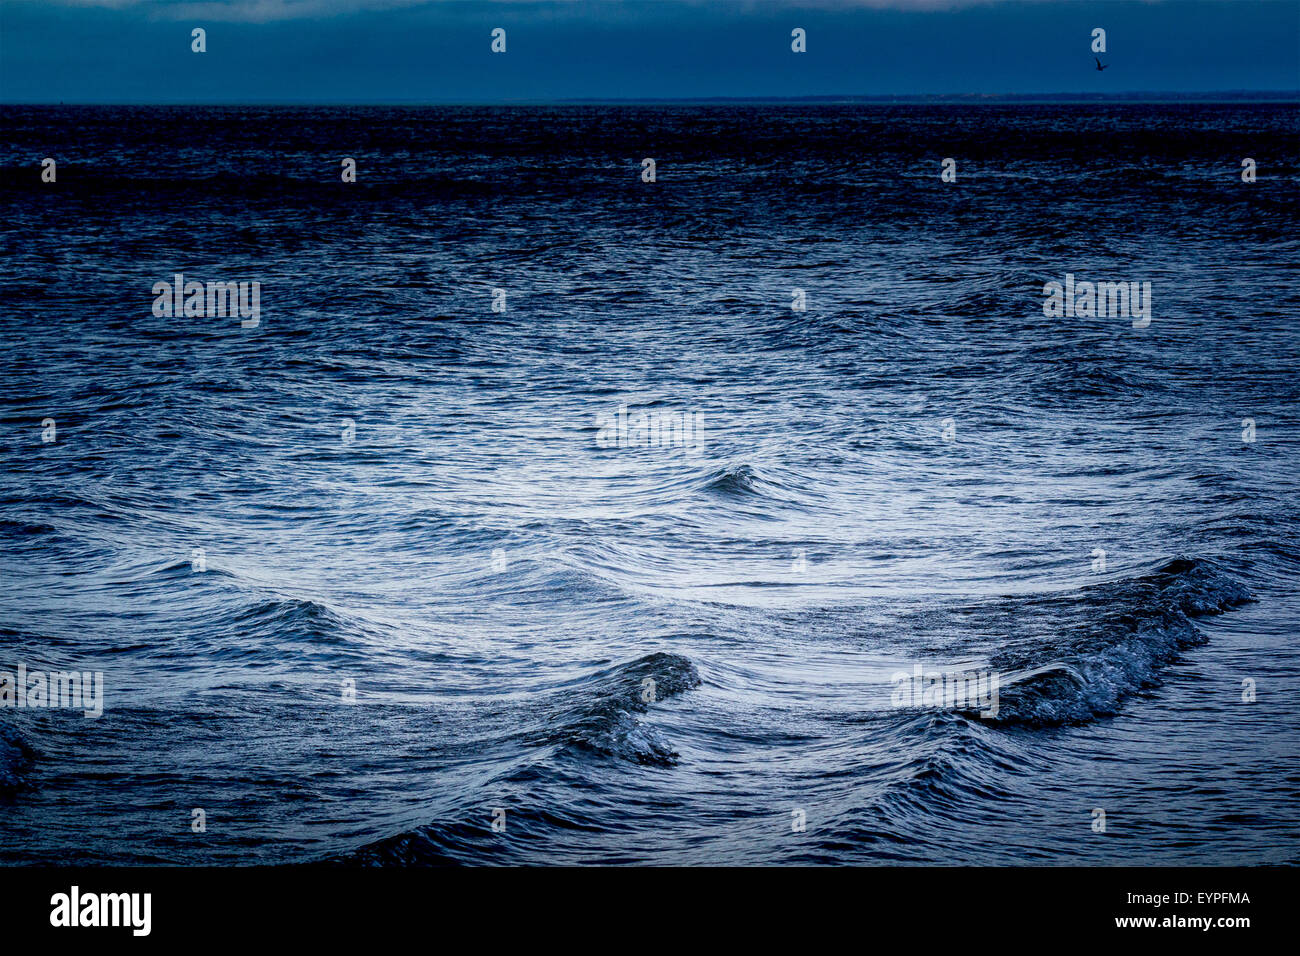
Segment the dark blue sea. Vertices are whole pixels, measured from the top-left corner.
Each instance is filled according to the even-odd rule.
[[[0,863],[727,864],[1243,864],[1300,862],[1300,518],[1300,108],[1295,105],[1042,105],[579,106],[547,108],[2,108],[0,180],[0,671],[102,673],[102,716],[67,707],[0,704]],[[1085,307],[1049,316],[1044,287],[1068,282],[1149,283],[1148,320]],[[257,320],[180,307],[156,285],[258,282]],[[996,676],[996,709],[904,693],[898,674]]]

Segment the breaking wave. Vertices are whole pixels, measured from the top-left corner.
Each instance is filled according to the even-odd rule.
[[[693,664],[681,655],[660,652],[643,657],[633,662],[604,670],[583,680],[580,686],[565,694],[565,699],[551,714],[547,724],[552,728],[543,735],[544,741],[590,753],[646,764],[666,766],[676,762],[678,755],[655,729],[644,724],[638,716],[646,713],[653,703],[672,697],[698,686],[701,680]]]
[[[1221,613],[1252,599],[1247,588],[1211,561],[1178,557],[1146,576],[1085,589],[1082,593],[1082,608],[1090,616],[1061,634],[1041,637],[1031,656],[1015,648],[994,657],[991,665],[1003,674],[999,710],[993,721],[1002,725],[1045,726],[1080,723],[1118,712],[1125,699],[1160,682],[1162,670],[1177,659],[1184,649],[1206,642],[1203,633],[1193,624],[1196,617]]]

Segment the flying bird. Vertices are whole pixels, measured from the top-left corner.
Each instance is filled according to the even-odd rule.
[[[1098,71],[1102,71],[1107,68],[1108,65],[1102,65],[1098,57],[1094,56],[1094,60],[1097,62],[1096,69]]]

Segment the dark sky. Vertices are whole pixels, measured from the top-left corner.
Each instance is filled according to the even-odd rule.
[[[1224,2],[1040,0],[977,3],[930,0],[812,0],[790,3],[665,0],[536,3],[522,0],[352,0],[230,0],[196,3],[150,0],[0,0],[0,99],[10,102],[318,102],[519,102],[579,98],[666,98],[880,94],[1280,90],[1300,89],[1300,0],[1228,0]],[[1106,72],[1097,73],[1089,47],[1094,26],[1107,29]],[[206,28],[208,53],[190,53],[190,29]],[[490,30],[507,29],[507,53],[490,53]],[[806,29],[808,53],[790,52],[792,28]]]

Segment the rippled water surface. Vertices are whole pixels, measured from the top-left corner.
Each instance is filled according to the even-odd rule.
[[[1300,861],[1300,653],[1298,647],[1300,146],[1296,106],[622,107],[499,110],[5,109],[0,155],[0,668],[103,670],[105,714],[0,708],[0,862],[735,863],[1244,863]],[[1043,285],[1077,279],[1152,283],[1152,320],[1043,316]],[[260,283],[260,319],[155,316],[152,287],[173,277]],[[895,673],[990,671],[1002,680],[997,716],[962,707],[897,705]],[[698,415],[690,447],[608,447],[599,424],[620,410]],[[58,158],[58,182],[40,183],[42,157]],[[358,182],[339,182],[342,158],[357,159]],[[939,181],[942,158],[957,159],[958,182]],[[1257,159],[1258,182],[1241,182],[1241,158]],[[641,182],[642,158],[656,159],[656,182]]]

